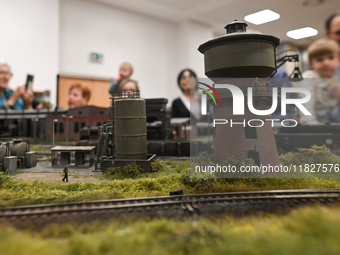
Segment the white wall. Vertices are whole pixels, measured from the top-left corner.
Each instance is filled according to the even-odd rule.
[[[25,84],[26,78],[26,73],[34,74],[34,90],[39,91],[50,90],[52,99],[56,97],[55,93],[56,83],[56,76],[58,72],[59,58],[59,0],[9,0],[11,1],[1,0],[0,5],[1,43],[0,58],[4,58],[9,64],[14,74],[9,84],[10,88],[14,89],[19,85]]]
[[[13,0],[9,1],[0,0],[1,44],[0,58],[5,58],[11,66],[14,75],[9,85],[14,90],[17,86],[25,83],[27,73],[35,75],[34,90],[38,91],[51,90],[51,103],[56,104],[56,77],[57,73],[79,76],[110,78],[116,77],[120,62],[127,61],[133,64],[135,71],[132,78],[136,79],[139,83],[142,97],[147,98],[165,97],[169,99],[169,103],[181,93],[177,86],[177,75],[181,69],[188,67],[196,71],[200,78],[204,73],[203,55],[197,51],[199,45],[212,37],[212,29],[204,25],[188,21],[179,24],[120,9],[113,6],[102,4],[97,2],[81,0]],[[89,62],[89,55],[92,51],[104,54],[104,61],[100,64]]]
[[[66,74],[95,77],[113,77],[117,75],[120,63],[126,61],[133,64],[135,71],[132,77],[139,82],[142,97],[147,98],[165,97],[169,99],[169,103],[181,93],[177,86],[177,74],[183,68],[190,67],[197,71],[199,76],[204,74],[203,55],[197,51],[199,45],[212,37],[212,30],[202,25],[190,22],[183,24],[178,24],[119,9],[111,6],[94,2],[75,0],[61,0],[60,17],[60,73]],[[104,54],[104,60],[101,64],[89,62],[89,52],[96,52]]]
[[[212,28],[203,24],[191,21],[187,21],[180,23],[178,28],[179,38],[177,47],[179,51],[179,55],[178,57],[179,61],[178,65],[180,68],[184,67],[189,67],[195,71],[198,77],[205,78],[204,69],[204,55],[197,50],[200,45],[213,38],[214,38]]]
[[[174,56],[176,53],[176,25],[172,23],[159,20],[142,15],[117,9],[113,7],[98,3],[83,1],[61,0],[60,53],[60,72],[65,74],[82,75],[93,77],[114,77],[117,75],[120,63],[126,61],[132,63],[134,70],[133,78],[138,80],[142,96],[146,98],[163,97],[167,98],[173,94],[172,88],[174,87],[176,71],[176,59]],[[104,60],[101,64],[89,62],[89,55],[92,51],[104,54]]]

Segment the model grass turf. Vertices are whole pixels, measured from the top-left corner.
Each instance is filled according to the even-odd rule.
[[[43,152],[49,152],[50,154],[51,150],[52,149],[44,147],[40,146],[31,146],[30,149],[30,151]]]
[[[133,166],[130,170],[126,172],[130,178],[126,178],[119,169],[111,169],[112,173],[98,178],[109,178],[108,182],[92,183],[87,182],[61,183],[56,182],[26,181],[18,180],[4,174],[0,174],[0,207],[23,205],[76,202],[109,199],[141,197],[162,196],[168,196],[170,191],[181,189],[187,194],[252,191],[290,189],[317,189],[340,188],[340,178],[320,178],[298,179],[269,178],[265,179],[247,178],[242,179],[202,178],[191,178],[190,173],[190,161],[182,161],[180,162],[173,162],[174,168],[170,167],[167,163],[156,163],[158,171],[146,174],[141,174],[137,166]],[[329,152],[327,148],[323,147],[312,147],[314,148],[298,152],[301,154],[289,154],[284,156],[286,163],[290,163],[298,157],[306,157],[311,155],[309,160],[314,159],[312,162],[321,162],[325,160],[336,160],[340,163],[339,157]],[[200,155],[201,164],[206,156],[210,159],[211,155]],[[324,156],[318,157],[319,153]]]
[[[114,180],[106,182],[94,183],[87,182],[63,183],[52,183],[37,181],[23,181],[10,178],[1,181],[0,196],[0,207],[24,205],[76,202],[109,199],[160,196],[167,196],[171,190],[183,189],[185,194],[213,193],[224,192],[253,191],[283,189],[317,189],[336,188],[340,187],[340,181],[337,179],[228,179],[192,179],[187,169],[180,173],[173,173],[166,175],[162,173],[157,178],[156,174],[151,174],[146,177],[134,179]]]
[[[97,222],[84,225],[67,224],[63,225],[52,225],[40,231],[30,230],[21,231],[10,227],[0,226],[0,254],[23,254],[27,255],[46,254],[64,255],[113,254],[192,254],[275,254],[340,254],[340,244],[338,236],[340,227],[340,208],[317,208],[302,208],[285,215],[264,215],[237,219],[226,216],[219,218],[181,221],[161,219],[147,220],[112,221],[107,223],[101,223]]]

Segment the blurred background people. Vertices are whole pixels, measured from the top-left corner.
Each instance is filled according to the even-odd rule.
[[[134,80],[127,78],[125,79],[124,79],[120,82],[120,86],[118,87],[118,91],[127,91],[121,96],[126,97],[135,97],[133,96],[135,92],[132,90],[139,90],[138,83]]]
[[[91,95],[91,91],[86,87],[83,86],[79,84],[75,84],[71,86],[69,90],[68,102],[69,108],[74,108],[83,107],[87,105],[89,101]]]
[[[113,94],[115,92],[119,90],[120,84],[122,81],[123,80],[127,78],[130,78],[133,73],[133,69],[132,65],[126,62],[125,62],[121,64],[119,69],[119,73],[114,80],[115,81],[111,81],[111,84],[109,88],[109,93]]]
[[[337,41],[340,45],[340,12],[333,14],[326,20],[325,27],[325,34],[328,38]]]
[[[340,122],[340,86],[339,79],[334,74],[339,65],[340,61],[339,57],[340,51],[339,45],[336,41],[329,39],[319,39],[312,43],[307,49],[309,64],[313,70],[308,70],[303,73],[304,80],[301,84],[301,86],[309,90],[311,94],[311,99],[304,105],[312,115],[308,116],[302,114],[302,123],[308,123],[319,122],[323,123],[328,122]]]
[[[183,69],[179,74],[177,78],[177,83],[182,92],[182,94],[179,98],[175,99],[172,103],[171,116],[173,118],[185,117],[189,118],[191,113],[197,121],[200,117],[199,96],[197,92],[197,77],[194,71],[190,69]]]
[[[326,20],[325,25],[325,34],[327,38],[334,40],[340,45],[340,12],[338,12],[333,14]],[[340,66],[337,67],[335,74],[336,76],[340,77]]]
[[[138,84],[137,81],[127,78],[122,80],[118,89],[119,91],[134,90],[139,90]]]
[[[17,89],[13,91],[9,89],[9,82],[12,76],[11,70],[9,66],[6,62],[2,61],[0,63],[0,109],[4,110],[5,109],[9,110],[12,109],[16,110],[29,109],[33,109],[32,104],[34,95],[32,91],[26,90],[25,85],[20,85]]]

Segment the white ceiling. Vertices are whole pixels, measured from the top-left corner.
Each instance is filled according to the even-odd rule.
[[[290,42],[297,46],[304,46],[317,39],[323,37],[325,21],[329,15],[340,9],[340,0],[91,0],[93,1],[135,12],[177,23],[190,20],[210,25],[213,29],[215,35],[218,36],[225,33],[224,26],[236,19],[243,20],[246,15],[265,9],[269,9],[280,14],[281,18],[275,21],[260,25],[255,25],[248,23],[248,29],[256,30],[262,33],[273,35],[280,38],[281,42]],[[285,35],[290,30],[301,28],[306,26],[312,27],[318,30],[319,34],[313,37],[297,40],[291,39]]]

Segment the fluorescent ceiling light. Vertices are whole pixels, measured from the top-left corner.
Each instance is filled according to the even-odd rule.
[[[266,9],[246,16],[244,17],[245,21],[247,21],[253,24],[258,25],[262,24],[276,20],[280,18],[280,16],[279,14],[268,9]]]
[[[289,37],[298,40],[296,39],[300,39],[317,35],[318,33],[319,32],[315,29],[310,27],[306,27],[304,28],[288,31],[286,35]]]

